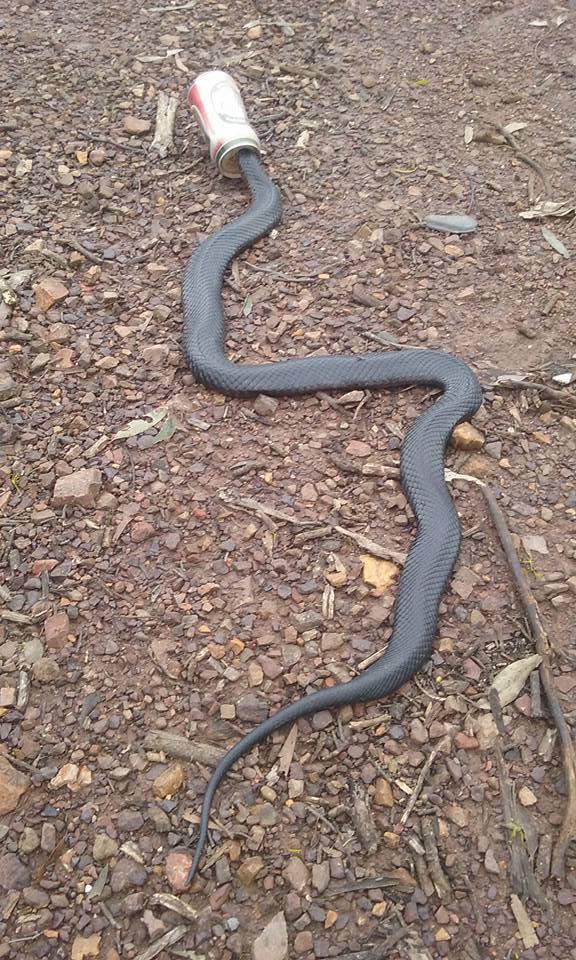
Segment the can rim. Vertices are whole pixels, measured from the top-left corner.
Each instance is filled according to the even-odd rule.
[[[226,143],[218,150],[215,159],[219,170],[224,177],[239,179],[242,175],[235,157],[239,150],[243,148],[247,148],[251,149],[260,155],[263,153],[259,142],[249,138],[243,137]]]

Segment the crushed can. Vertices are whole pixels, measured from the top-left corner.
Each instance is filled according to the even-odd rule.
[[[211,160],[215,162],[223,175],[230,178],[237,178],[241,176],[237,156],[239,149],[248,148],[261,154],[261,144],[255,131],[249,123],[239,89],[233,78],[225,72],[220,70],[203,71],[195,80],[188,91],[188,102],[198,121],[209,143]]]

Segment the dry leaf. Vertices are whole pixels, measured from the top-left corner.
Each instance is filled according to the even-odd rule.
[[[113,437],[114,440],[133,437],[148,431],[162,421],[166,416],[168,412],[166,408],[161,408],[153,411],[147,415],[148,419],[136,419],[129,422],[126,427],[118,431]]]
[[[473,141],[474,137],[474,129],[472,124],[466,124],[464,130],[464,143],[467,145]]]
[[[399,573],[399,567],[395,564],[389,561],[376,558],[370,555],[362,555],[361,558],[363,565],[363,575],[364,581],[375,588],[374,593],[376,596],[380,596],[389,589]]]
[[[550,230],[546,227],[542,225],[541,231],[544,238],[551,247],[558,253],[566,259],[570,258],[570,253],[562,241]]]
[[[539,941],[533,925],[522,902],[516,894],[511,895],[511,908],[515,918],[521,938],[526,949],[530,949],[538,945]]]
[[[513,134],[527,127],[527,123],[523,122],[512,122],[503,127],[504,131],[509,134]]]
[[[544,218],[550,216],[568,216],[572,214],[576,211],[576,206],[573,200],[568,200],[560,202],[548,200],[542,200],[535,204],[527,210],[519,213],[519,216],[525,219],[531,219]]]
[[[512,662],[502,669],[495,677],[490,688],[498,694],[499,701],[502,707],[506,706],[518,697],[528,677],[539,665],[542,659],[540,655],[535,654]]]

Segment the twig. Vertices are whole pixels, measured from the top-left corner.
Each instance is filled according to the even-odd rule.
[[[518,390],[531,389],[540,393],[544,398],[572,405],[576,405],[576,397],[564,391],[555,389],[546,385],[533,381],[513,378],[507,379],[500,377],[495,381],[487,386],[495,390],[499,388],[513,390]]]
[[[160,90],[158,97],[158,102],[156,116],[156,123],[154,137],[150,147],[150,151],[156,151],[163,160],[174,146],[174,134],[175,120],[178,103],[178,97],[174,94],[168,94]]]
[[[317,520],[304,520],[262,504],[251,498],[233,498],[225,491],[219,491],[219,497],[231,507],[257,513],[263,516],[270,517],[296,526],[313,527],[317,525]],[[355,541],[360,546],[377,557],[385,559],[390,559],[400,564],[405,563],[406,555],[383,546],[375,542],[361,534],[338,525],[334,525],[329,528],[330,532],[336,532]]]
[[[264,273],[281,280],[291,283],[307,283],[318,279],[318,275],[302,275],[296,276],[283,273],[270,268],[251,263],[250,261],[244,261],[245,266],[254,271]]]
[[[338,955],[338,960],[385,960],[388,956],[391,949],[410,934],[410,927],[402,927],[393,933],[381,944],[372,949],[355,951]]]
[[[523,571],[504,516],[491,490],[485,484],[480,484],[505,555],[538,653],[542,658],[539,670],[540,676],[552,718],[559,734],[568,799],[561,829],[553,851],[551,874],[561,879],[565,873],[565,856],[570,843],[576,839],[576,754],[570,731],[557,694],[550,664],[553,653],[551,645],[541,620],[538,606]]]
[[[73,249],[85,257],[86,259],[95,264],[100,265],[104,262],[103,258],[93,253],[80,242],[73,238],[59,238],[59,242]]]
[[[135,958],[135,960],[151,960],[164,950],[182,939],[189,930],[188,926],[182,924],[171,929],[164,935],[154,942]]]
[[[410,796],[400,820],[400,825],[405,825],[413,810],[423,788],[427,776],[440,750],[440,745],[431,751],[421,771],[411,796]]]
[[[109,137],[97,135],[85,130],[79,130],[77,135],[91,142],[98,142],[111,145],[121,149],[130,150],[138,152],[142,152],[144,148],[142,145],[121,142]]]
[[[507,841],[510,853],[510,866],[511,884],[513,891],[524,898],[529,897],[541,905],[545,900],[530,863],[521,828],[518,822],[517,808],[512,785],[500,747],[497,743],[495,750],[500,788],[502,808],[507,829]]]
[[[421,818],[421,831],[425,849],[428,868],[438,896],[442,901],[451,899],[452,893],[450,884],[441,864],[435,836],[434,823],[432,816],[426,816]]]
[[[159,751],[172,757],[201,763],[214,768],[224,756],[225,751],[209,744],[192,741],[181,735],[162,730],[151,730],[145,734],[143,745],[146,750]]]

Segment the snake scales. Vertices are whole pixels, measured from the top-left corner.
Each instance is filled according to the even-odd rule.
[[[279,728],[320,710],[379,699],[394,692],[423,666],[432,650],[441,595],[454,566],[460,546],[460,528],[457,514],[444,479],[444,452],[454,427],[474,414],[483,400],[480,385],[466,363],[450,355],[436,351],[407,349],[396,352],[324,356],[257,364],[235,364],[225,356],[225,323],[220,295],[229,261],[273,229],[281,217],[281,196],[253,150],[239,151],[239,163],[253,200],[246,213],[205,239],[186,263],[182,286],[185,355],[196,379],[215,391],[234,396],[274,395],[287,396],[356,388],[395,388],[408,385],[423,385],[442,389],[442,396],[414,422],[404,440],[401,455],[401,482],[416,517],[417,533],[400,577],[394,612],[394,630],[383,657],[349,682],[316,691],[282,708],[242,738],[219,762],[206,788],[196,849],[189,877],[190,882],[199,867],[207,837],[210,810],[215,791],[232,764]]]

